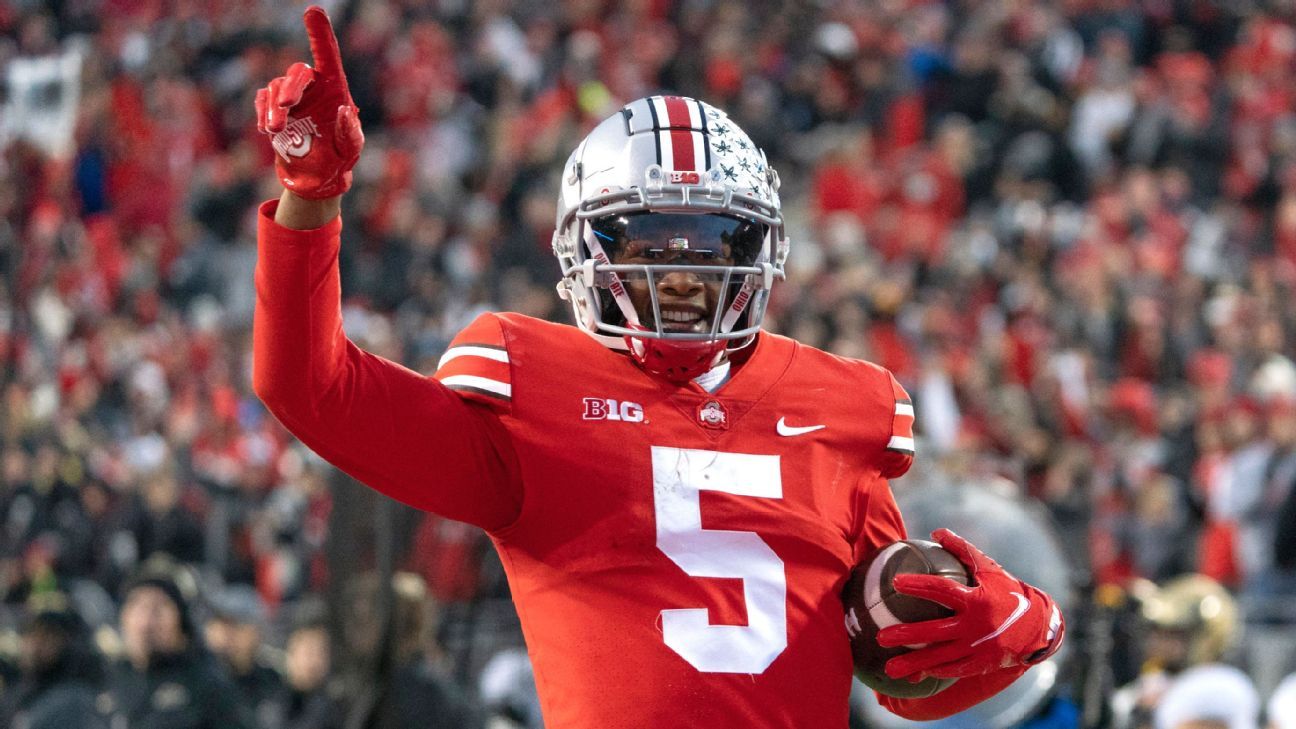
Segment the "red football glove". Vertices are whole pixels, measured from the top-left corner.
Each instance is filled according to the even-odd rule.
[[[941,576],[909,574],[896,576],[894,584],[896,591],[940,603],[956,613],[948,618],[892,626],[879,631],[877,641],[883,647],[920,644],[926,645],[889,660],[884,668],[890,678],[962,678],[1042,661],[1059,649],[1065,629],[1061,613],[1047,594],[1017,579],[973,545],[945,528],[932,533],[932,537],[968,568],[972,585],[965,586]]]
[[[349,189],[352,179],[351,170],[359,158],[364,138],[342,66],[339,48],[330,20],[323,8],[312,6],[305,11],[304,18],[315,68],[300,62],[292,65],[284,76],[275,79],[257,93],[255,100],[258,130],[272,135],[272,146],[276,153],[276,171],[283,185],[297,195],[311,199],[323,199],[339,195]]]

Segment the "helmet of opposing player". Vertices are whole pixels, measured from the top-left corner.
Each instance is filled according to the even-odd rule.
[[[624,348],[649,372],[681,383],[708,371],[722,351],[746,346],[760,328],[774,279],[783,278],[788,246],[778,195],[779,179],[764,155],[724,112],[690,97],[656,96],[636,100],[596,126],[574,151],[564,166],[553,249],[563,271],[558,294],[571,304],[578,325],[611,347]]]
[[[1220,661],[1235,644],[1239,633],[1239,607],[1229,591],[1216,581],[1202,574],[1188,574],[1172,579],[1159,588],[1145,589],[1135,596],[1140,600],[1140,612],[1150,631],[1147,637],[1146,659],[1175,674],[1191,666]]]

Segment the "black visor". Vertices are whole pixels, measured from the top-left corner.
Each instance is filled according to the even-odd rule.
[[[756,222],[719,214],[645,212],[608,216],[589,221],[589,225],[612,263],[624,263],[753,266],[761,255],[766,235],[766,226]]]

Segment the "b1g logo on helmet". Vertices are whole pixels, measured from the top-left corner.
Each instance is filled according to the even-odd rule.
[[[601,398],[585,397],[583,401],[583,411],[582,420],[601,420],[640,423],[646,421],[643,406],[637,403],[607,398]]]
[[[310,152],[313,138],[319,135],[318,129],[310,117],[290,120],[283,131],[276,133],[272,139],[272,148],[286,159],[303,157]]]

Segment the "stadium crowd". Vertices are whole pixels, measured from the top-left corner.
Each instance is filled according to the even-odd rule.
[[[771,300],[769,329],[892,369],[917,401],[921,462],[953,479],[1004,477],[1049,508],[1085,597],[1196,572],[1212,578],[1271,624],[1296,625],[1280,597],[1296,594],[1296,207],[1296,9],[1288,2],[1082,0],[785,2],[355,0],[329,3],[368,142],[344,208],[342,270],[347,334],[365,348],[429,373],[452,336],[482,310],[506,309],[564,321],[550,249],[559,166],[583,133],[626,101],[667,88],[726,108],[779,168],[793,243],[788,277]],[[64,151],[44,149],[15,113],[7,111],[0,174],[0,611],[8,633],[0,719],[49,728],[77,709],[151,728],[162,710],[218,711],[260,727],[478,726],[487,720],[537,724],[527,699],[457,669],[442,640],[487,583],[479,533],[427,516],[403,546],[392,679],[381,691],[329,664],[328,561],[333,475],[265,412],[249,386],[255,204],[278,194],[268,141],[256,133],[251,94],[304,54],[299,5],[260,1],[67,0],[0,3],[0,64],[77,51],[72,133]],[[1296,663],[1289,658],[1252,675],[1265,695]],[[159,680],[175,682],[174,707],[140,700]],[[358,580],[348,599],[360,612],[378,586]],[[346,636],[371,648],[381,640],[360,627]],[[1114,681],[1132,681],[1141,658],[1132,656]],[[919,488],[921,469],[895,488]]]

